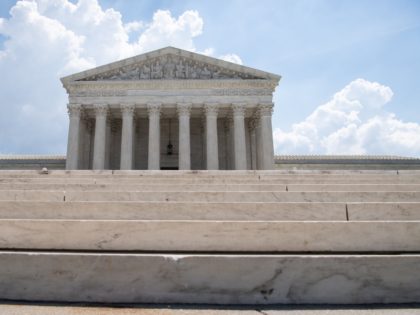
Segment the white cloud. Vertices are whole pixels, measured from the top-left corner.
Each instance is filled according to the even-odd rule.
[[[0,48],[0,71],[2,78],[0,89],[0,150],[4,153],[65,153],[68,123],[66,112],[67,97],[59,81],[59,77],[72,73],[137,54],[170,45],[189,50],[196,51],[193,39],[203,32],[203,20],[197,11],[186,11],[176,18],[170,11],[159,10],[155,12],[150,22],[137,20],[124,23],[120,12],[113,9],[103,9],[96,0],[80,0],[75,3],[65,0],[22,0],[17,2],[10,12],[10,17],[0,17],[0,34],[6,38],[3,49]],[[214,49],[210,48],[205,50],[209,55],[214,55]]]
[[[238,55],[234,54],[228,54],[218,57],[221,59],[230,62],[242,65],[243,64],[241,59]]]
[[[397,118],[394,113],[388,113],[383,107],[392,100],[393,92],[389,87],[362,79],[357,79],[335,94],[330,101],[318,107],[303,121],[293,125],[291,131],[284,131],[278,128],[274,130],[274,137],[276,153],[281,154],[388,154],[414,156],[420,156],[420,125],[416,123],[404,122]]]
[[[182,47],[189,50],[195,50],[193,38],[201,34],[203,26],[203,21],[197,11],[185,11],[178,19],[172,18],[170,11],[165,11],[159,10],[154,14],[152,23],[148,27],[140,36],[137,45],[141,51],[157,49],[162,47],[162,43],[165,43],[166,45]]]

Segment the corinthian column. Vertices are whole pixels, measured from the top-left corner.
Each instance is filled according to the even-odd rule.
[[[190,170],[191,166],[190,153],[191,155],[190,146],[190,116],[191,104],[187,103],[177,104],[177,110],[179,117],[179,170]]]
[[[95,170],[103,170],[105,166],[106,132],[106,125],[108,109],[108,106],[104,104],[99,104],[94,107],[96,119],[95,117],[95,130],[94,145],[93,168]]]
[[[135,110],[134,104],[121,104],[122,118],[122,130],[121,147],[121,151],[120,170],[131,170],[133,165],[133,124],[134,108]]]
[[[154,104],[148,104],[147,108],[149,117],[149,130],[148,153],[148,170],[160,170],[160,122],[161,104]]]
[[[250,137],[250,141],[249,141],[251,149],[251,155],[250,153],[251,159],[251,168],[252,170],[256,170],[257,168],[257,157],[256,142],[257,144],[256,137],[256,123],[255,119],[251,119],[249,122],[248,126]]]
[[[233,112],[234,128],[234,146],[235,168],[237,170],[245,170],[247,167],[246,152],[245,129],[244,119],[245,111],[245,103],[236,103],[232,105]]]
[[[206,152],[207,170],[219,170],[218,149],[218,145],[217,124],[218,104],[214,103],[209,103],[204,105],[204,107],[206,118]]]
[[[68,104],[69,124],[68,143],[67,147],[66,170],[74,170],[78,169],[79,151],[79,136],[80,130],[81,108],[81,104]]]
[[[260,124],[260,129],[261,149],[262,153],[261,154],[261,169],[266,170],[270,170],[274,169],[274,151],[273,144],[272,123],[271,119],[272,119],[273,103],[266,103],[264,104],[260,104],[259,108]]]

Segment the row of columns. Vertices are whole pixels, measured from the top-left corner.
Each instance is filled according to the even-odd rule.
[[[257,123],[251,136],[251,140],[256,142],[256,169],[273,169],[273,144],[271,120],[272,110],[272,104],[259,104],[256,119]],[[217,121],[218,116],[219,104],[215,103],[206,103],[204,107],[206,129],[206,161],[208,170],[219,170],[219,165]],[[233,134],[234,160],[235,170],[247,170],[245,126],[245,103],[233,103],[232,107],[233,117]],[[122,116],[122,132],[120,169],[125,170],[133,169],[134,114],[135,104],[121,104]],[[179,170],[191,170],[190,118],[191,108],[191,103],[181,103],[176,105],[179,119]],[[95,114],[95,129],[93,163],[93,169],[100,170],[105,169],[107,122],[108,106],[104,104],[99,104],[94,106]],[[160,124],[161,104],[157,103],[147,104],[149,123],[148,160],[148,170],[160,170]],[[68,140],[66,169],[78,169],[80,121],[82,108],[80,104],[69,104],[68,109],[70,120]]]

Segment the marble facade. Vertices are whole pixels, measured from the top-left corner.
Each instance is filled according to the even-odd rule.
[[[280,80],[280,76],[179,49],[168,47],[61,78],[62,82],[69,96],[68,110],[70,119],[66,169],[119,169],[123,170],[140,169],[156,170],[161,169],[202,169],[215,170],[274,169],[274,161],[271,118],[273,107],[273,93]]]

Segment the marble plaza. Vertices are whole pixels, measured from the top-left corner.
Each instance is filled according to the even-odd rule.
[[[68,107],[70,122],[66,168],[70,170],[79,169],[117,169],[128,170],[132,169],[229,170],[268,170],[274,167],[271,117],[273,108],[272,97],[275,88],[280,80],[280,76],[175,48],[169,47],[123,60],[62,78],[62,82],[69,95]]]

